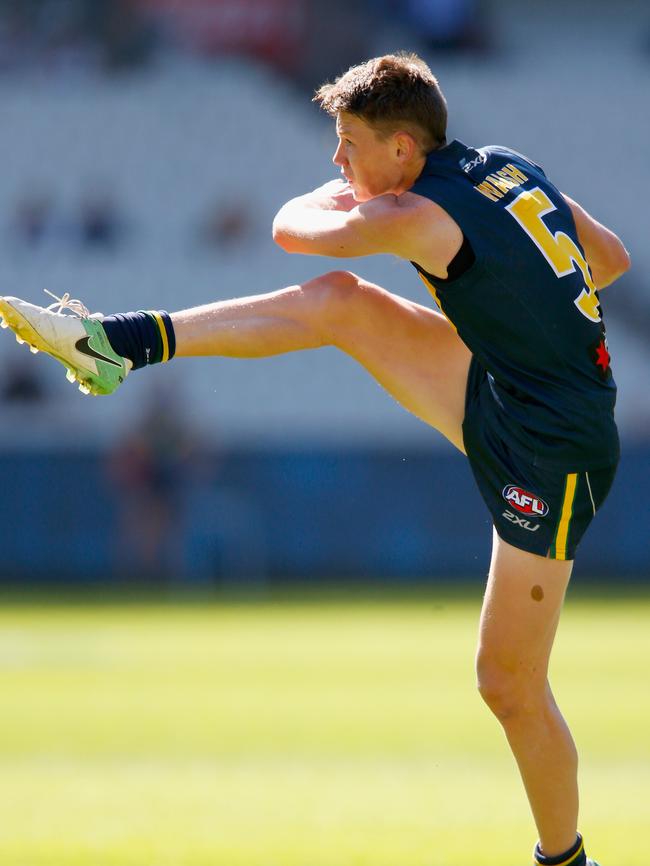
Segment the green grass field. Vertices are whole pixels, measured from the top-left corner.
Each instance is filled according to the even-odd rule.
[[[500,730],[479,698],[474,687],[473,652],[481,589],[463,595],[416,593],[409,598],[280,600],[259,603],[57,604],[5,602],[0,612],[0,863],[4,866],[374,866],[528,866],[535,834],[516,772]],[[604,600],[570,597],[560,629],[552,672],[556,694],[574,731],[582,756],[583,828],[589,850],[606,866],[648,866],[647,830],[650,825],[650,599]]]

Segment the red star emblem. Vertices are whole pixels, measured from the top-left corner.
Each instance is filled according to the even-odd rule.
[[[595,350],[596,355],[595,360],[596,365],[602,370],[603,374],[605,374],[609,368],[611,359],[605,343],[604,337],[603,339],[602,337]]]

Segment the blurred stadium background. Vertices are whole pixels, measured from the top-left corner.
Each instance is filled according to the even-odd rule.
[[[7,866],[463,866],[516,866],[533,846],[532,824],[504,740],[475,693],[472,670],[476,622],[490,545],[490,524],[463,458],[389,399],[352,361],[330,349],[261,361],[185,360],[134,375],[115,398],[90,400],[68,385],[59,366],[0,334],[0,814],[0,863]],[[602,864],[645,866],[650,781],[648,657],[650,431],[649,370],[650,22],[647,0],[108,0],[0,0],[0,291],[48,304],[42,289],[83,299],[93,311],[179,307],[276,288],[343,265],[419,302],[427,299],[411,268],[389,257],[341,262],[287,256],[271,244],[271,218],[285,200],[332,177],[333,125],[309,102],[314,87],[363,58],[399,48],[417,49],[429,60],[450,100],[450,134],[471,143],[507,143],[539,161],[560,186],[621,235],[632,254],[633,271],[603,295],[619,398],[623,459],[614,490],[581,549],[574,584],[600,583],[568,604],[553,661],[553,685],[580,744],[584,831]],[[149,589],[137,600],[123,596],[133,586]]]
[[[272,245],[269,223],[284,200],[333,176],[333,125],[309,102],[314,86],[363,58],[397,48],[416,48],[430,61],[450,101],[450,134],[472,143],[506,143],[539,161],[560,186],[621,235],[633,256],[633,271],[603,295],[617,382],[624,457],[615,488],[586,542],[577,569],[585,575],[646,578],[650,570],[647,488],[650,477],[650,403],[648,399],[650,245],[647,241],[648,143],[650,136],[650,18],[646,2],[459,0],[6,0],[0,1],[0,284],[2,291],[47,304],[41,289],[82,298],[92,310],[169,309],[271,289],[344,265],[404,295],[427,302],[414,271],[389,257],[337,262],[288,256]],[[114,400],[86,400],[67,384],[58,365],[29,355],[5,335],[0,342],[0,450],[3,580],[18,582],[136,580],[199,586],[345,578],[399,580],[484,574],[491,528],[466,466],[437,435],[393,404],[354,362],[329,350],[262,361],[189,360],[134,376]]]

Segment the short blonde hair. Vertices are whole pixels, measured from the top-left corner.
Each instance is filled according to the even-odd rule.
[[[437,80],[426,63],[417,54],[405,52],[374,58],[351,68],[332,83],[326,83],[317,90],[314,99],[328,114],[335,117],[341,112],[349,113],[362,119],[384,137],[404,128],[411,133],[425,153],[446,144],[447,105]]]

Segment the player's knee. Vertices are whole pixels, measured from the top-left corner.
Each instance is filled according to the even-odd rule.
[[[367,285],[354,273],[342,270],[330,272],[309,281],[302,286],[303,290],[310,301],[329,342],[336,342],[337,329],[356,316],[364,299],[365,292],[360,292],[360,287]]]
[[[512,666],[503,664],[503,662],[492,659],[487,654],[479,655],[477,662],[477,683],[479,692],[484,701],[501,723],[505,724],[512,719],[537,712],[544,697],[544,689],[537,677],[519,668],[514,659]]]
[[[521,695],[514,680],[510,676],[494,672],[490,675],[479,674],[478,681],[478,690],[483,700],[495,716],[503,723],[517,715],[521,712]]]
[[[359,285],[360,278],[353,273],[341,270],[330,272],[310,280],[303,285],[303,290],[314,302],[328,312],[334,314],[351,302]]]

